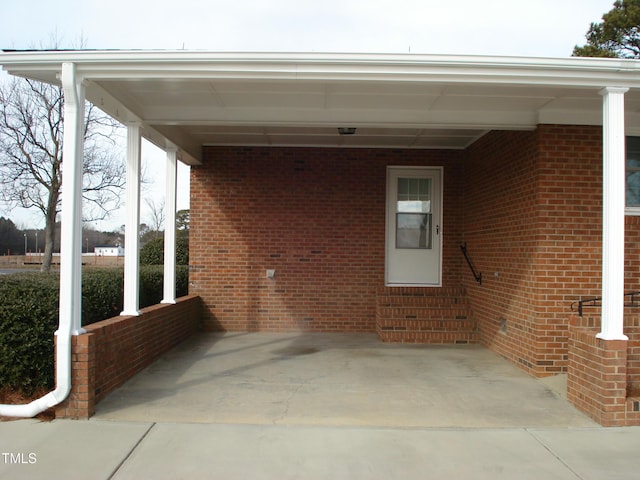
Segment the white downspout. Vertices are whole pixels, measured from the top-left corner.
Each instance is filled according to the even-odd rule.
[[[14,405],[0,405],[0,415],[14,417],[32,417],[64,401],[71,390],[71,337],[84,332],[81,327],[81,220],[83,140],[84,100],[84,85],[76,77],[75,67],[74,63],[63,63],[61,77],[65,100],[64,115],[64,152],[63,172],[64,190],[62,197],[59,324],[56,334],[57,338],[56,353],[56,389],[28,404]]]

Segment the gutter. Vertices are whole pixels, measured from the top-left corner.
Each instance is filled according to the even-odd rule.
[[[575,86],[601,88],[606,85],[618,85],[640,89],[640,80],[637,76],[640,66],[640,61],[633,59],[573,57],[565,58],[455,55],[309,53],[230,53],[206,51],[123,50],[21,51],[1,50],[0,63],[8,73],[55,83],[60,62],[76,62],[79,74],[98,83],[102,80],[169,79],[286,80],[342,81],[347,80],[386,81],[451,82],[468,84],[489,83],[569,87]]]

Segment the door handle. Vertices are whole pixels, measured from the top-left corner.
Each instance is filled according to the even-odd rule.
[[[440,230],[440,226],[438,225],[436,225],[436,235],[439,235]]]

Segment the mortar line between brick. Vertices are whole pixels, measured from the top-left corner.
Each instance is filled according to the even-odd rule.
[[[113,478],[142,442],[156,424],[156,422],[153,422],[127,454],[120,463],[116,466],[114,470],[107,478],[107,480],[112,480]]]
[[[523,429],[538,443],[554,457],[572,473],[576,478],[580,480],[584,480],[584,478],[577,472],[566,462],[555,452],[540,439],[534,432],[527,428]]]

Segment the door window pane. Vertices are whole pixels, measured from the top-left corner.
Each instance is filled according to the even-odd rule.
[[[431,249],[431,214],[407,213],[397,213],[396,218],[397,225],[396,228],[396,248],[409,249]]]
[[[396,248],[407,249],[431,249],[432,245],[431,178],[398,178],[397,190],[396,229]]]

